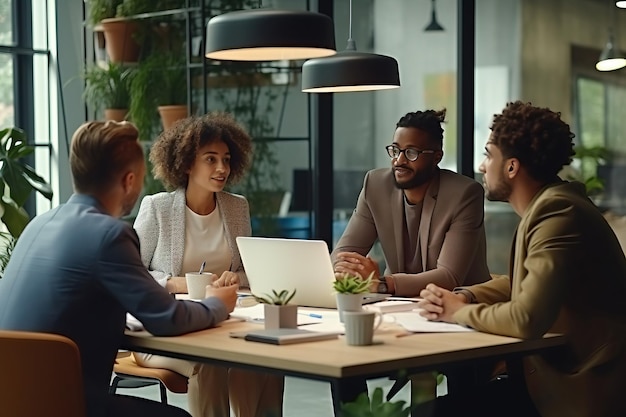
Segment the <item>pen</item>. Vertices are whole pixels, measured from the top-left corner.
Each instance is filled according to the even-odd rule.
[[[309,316],[309,317],[321,319],[322,317],[322,315],[313,313],[299,313],[297,314],[304,315]]]

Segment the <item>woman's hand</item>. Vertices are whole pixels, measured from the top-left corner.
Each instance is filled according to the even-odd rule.
[[[218,279],[213,282],[213,287],[222,287],[234,285],[239,285],[239,276],[235,272],[229,271],[224,271]]]

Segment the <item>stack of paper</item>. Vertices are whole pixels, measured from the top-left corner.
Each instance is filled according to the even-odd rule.
[[[410,311],[417,308],[417,303],[410,301],[379,301],[381,302],[374,303],[370,305],[364,306],[364,309],[375,311],[385,314],[386,313],[391,313],[405,311]]]

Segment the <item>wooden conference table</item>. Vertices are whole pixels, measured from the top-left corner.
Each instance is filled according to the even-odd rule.
[[[174,337],[155,337],[145,331],[126,333],[123,345],[125,349],[208,363],[267,372],[275,372],[285,375],[331,382],[335,415],[351,382],[363,378],[373,378],[396,375],[404,371],[412,373],[429,370],[442,370],[474,363],[486,359],[504,359],[532,354],[561,346],[565,343],[564,336],[552,335],[536,340],[524,340],[476,332],[444,333],[418,333],[409,335],[396,325],[381,326],[376,332],[375,339],[378,343],[370,346],[349,346],[342,335],[337,339],[286,345],[273,345],[247,341],[229,336],[231,332],[259,329],[259,324],[231,319],[224,322],[218,327]]]

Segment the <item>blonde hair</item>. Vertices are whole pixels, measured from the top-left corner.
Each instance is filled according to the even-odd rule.
[[[96,193],[106,190],[120,175],[125,173],[131,166],[139,160],[143,160],[143,151],[138,141],[138,130],[134,125],[128,122],[100,121],[91,121],[85,123],[78,128],[72,138],[70,154],[70,164],[75,190],[82,193]]]

